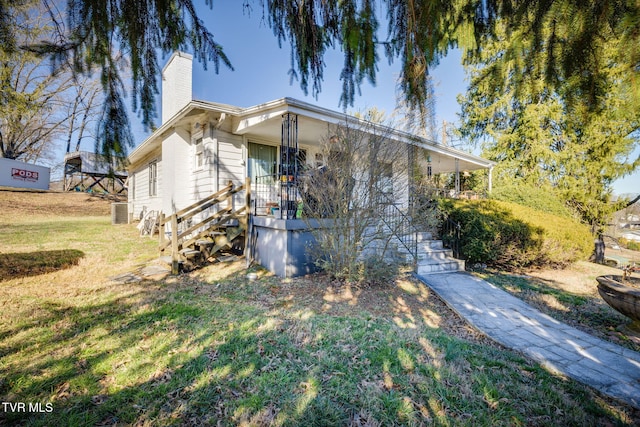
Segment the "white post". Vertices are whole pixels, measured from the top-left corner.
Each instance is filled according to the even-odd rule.
[[[459,160],[457,157],[455,160],[455,189],[456,195],[460,193],[460,175],[459,164]]]
[[[488,193],[491,194],[492,190],[492,173],[493,167],[491,167],[489,168],[488,183]]]

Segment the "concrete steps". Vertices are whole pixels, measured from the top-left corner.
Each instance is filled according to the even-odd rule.
[[[465,262],[454,258],[453,253],[451,249],[444,248],[442,241],[433,239],[432,234],[427,232],[417,234],[417,254],[416,273],[423,275],[461,271],[465,271]],[[412,261],[412,256],[409,250],[403,245],[398,242],[397,247],[400,254],[408,261]]]
[[[457,272],[465,270],[465,261],[451,258],[447,260],[440,260],[436,261],[432,260],[424,260],[418,261],[416,272],[421,275],[425,275],[442,273]]]
[[[450,272],[465,271],[465,262],[454,258],[452,250],[444,248],[442,240],[419,240],[417,246],[417,259],[416,272],[421,275],[425,275],[432,274]]]

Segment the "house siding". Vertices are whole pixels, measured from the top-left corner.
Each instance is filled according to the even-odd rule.
[[[230,180],[237,186],[243,185],[246,177],[246,169],[244,156],[246,151],[243,140],[241,136],[222,131],[216,131],[217,149],[217,165],[218,169],[217,174],[218,188],[222,188],[227,185]],[[237,208],[244,204],[244,193],[237,193],[234,198],[234,207]]]
[[[196,146],[195,141],[197,138],[194,139],[191,149],[192,153],[191,157],[191,161],[193,165],[194,171],[192,175],[193,180],[191,188],[193,188],[192,197],[194,201],[202,199],[217,191],[215,186],[216,168],[214,156],[215,151],[214,149],[215,141],[209,137],[203,138],[204,158],[203,164],[200,168],[196,166]]]
[[[158,210],[162,210],[162,175],[163,163],[160,157],[151,156],[140,162],[138,167],[130,172],[130,182],[134,183],[135,187],[135,192],[129,192],[128,200],[130,217],[134,220],[140,220],[144,211]],[[149,196],[149,164],[154,161],[157,161],[157,192],[155,196]]]
[[[163,183],[158,189],[158,193],[162,198],[162,209],[165,215],[170,215],[193,202],[192,168],[191,143],[190,131],[180,128],[176,128],[162,141],[162,150],[165,161],[162,171]]]

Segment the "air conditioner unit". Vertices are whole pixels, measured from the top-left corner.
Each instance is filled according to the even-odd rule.
[[[128,217],[128,203],[119,203],[111,203],[112,211],[111,209],[112,217],[112,224],[127,224],[129,220]]]

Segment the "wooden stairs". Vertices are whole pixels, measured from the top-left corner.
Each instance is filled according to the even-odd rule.
[[[159,248],[162,255],[170,251],[171,274],[178,274],[181,269],[187,270],[205,262],[221,250],[231,247],[239,239],[244,237],[246,246],[246,241],[251,193],[249,177],[243,186],[236,186],[230,181],[223,189],[169,216],[160,215],[159,224]],[[233,203],[234,194],[245,191],[245,203],[240,207],[234,210]],[[207,210],[216,211],[193,224],[193,218]],[[170,229],[170,239],[167,238],[167,225]]]

